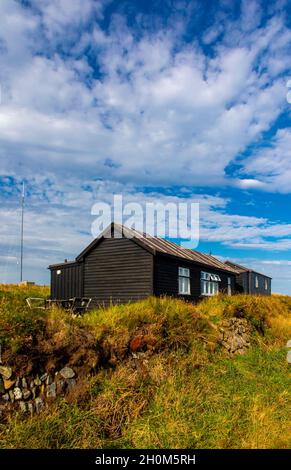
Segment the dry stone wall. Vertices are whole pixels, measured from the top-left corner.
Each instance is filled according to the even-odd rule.
[[[76,375],[73,369],[69,367],[65,367],[59,371],[53,373],[45,373],[41,375],[38,374],[34,376],[22,377],[15,376],[12,368],[8,366],[0,365],[0,415],[4,410],[11,409],[9,410],[17,409],[24,413],[37,414],[46,407],[48,402],[54,399],[58,396],[64,396],[74,388],[76,384]]]
[[[223,321],[220,328],[219,343],[231,354],[241,354],[245,353],[250,346],[252,328],[250,324],[246,319],[242,318],[233,317]]]

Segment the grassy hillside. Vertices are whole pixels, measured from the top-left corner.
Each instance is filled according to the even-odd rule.
[[[265,298],[241,296],[211,298],[195,306],[177,300],[152,298],[125,306],[118,306],[97,310],[75,319],[65,312],[57,310],[44,311],[27,309],[24,299],[28,296],[47,296],[46,288],[22,288],[1,286],[0,291],[0,337],[3,363],[12,365],[20,376],[40,367],[44,370],[53,370],[69,363],[78,373],[78,386],[65,398],[59,398],[51,404],[49,409],[37,416],[25,417],[19,413],[0,417],[0,448],[7,448],[120,448],[288,448],[291,443],[291,428],[290,370],[287,365],[285,343],[291,336],[291,298],[280,296]],[[245,355],[231,355],[219,344],[220,326],[224,320],[233,317],[246,318],[252,326],[251,345]]]

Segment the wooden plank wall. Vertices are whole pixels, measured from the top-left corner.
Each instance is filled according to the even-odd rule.
[[[74,297],[83,297],[83,265],[79,263],[75,264],[61,265],[58,267],[51,268],[51,299],[61,300],[64,299],[68,299]],[[61,274],[57,274],[57,270],[61,270]]]
[[[203,267],[187,261],[188,260],[182,260],[174,259],[160,254],[156,256],[155,261],[154,291],[157,296],[165,295],[183,298],[186,300],[194,301],[201,297],[201,271],[205,271],[211,273],[220,275],[221,281],[219,284],[220,291],[224,291],[227,292],[227,278],[231,276],[232,293],[234,293],[235,287],[235,276],[208,266]],[[181,267],[190,268],[191,295],[185,295],[183,296],[178,294],[178,268]]]
[[[108,305],[108,303],[126,303],[132,300],[136,300],[147,297],[153,293],[153,255],[148,252],[129,239],[125,238],[105,238],[85,257],[84,264],[84,296],[94,298],[93,305]]]

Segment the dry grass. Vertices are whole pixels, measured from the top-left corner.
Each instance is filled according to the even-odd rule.
[[[11,360],[21,357],[22,352],[35,351],[46,361],[61,361],[62,355],[77,368],[81,377],[78,387],[66,400],[60,399],[41,416],[25,419],[20,415],[15,415],[0,425],[0,448],[73,448],[115,448],[289,448],[291,441],[291,429],[290,371],[287,366],[285,344],[291,337],[291,298],[284,296],[261,297],[237,296],[220,296],[206,300],[195,306],[179,300],[153,298],[123,306],[114,306],[88,313],[83,318],[73,319],[67,313],[57,310],[44,312],[28,310],[23,302],[28,290],[4,286],[0,293],[0,338],[5,345],[5,352]],[[245,356],[229,357],[216,343],[217,329],[222,320],[231,316],[245,317],[253,324],[252,346]],[[147,337],[150,345],[142,359],[134,360],[128,350],[132,338],[142,334]]]

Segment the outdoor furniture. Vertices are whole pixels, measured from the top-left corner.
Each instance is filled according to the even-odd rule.
[[[83,313],[87,311],[90,305],[92,299],[85,297],[75,297],[68,299],[63,299],[59,300],[51,299],[35,298],[29,297],[31,298],[26,298],[26,301],[29,307],[29,308],[44,309],[51,308],[54,306],[56,306],[70,312],[79,314]]]

